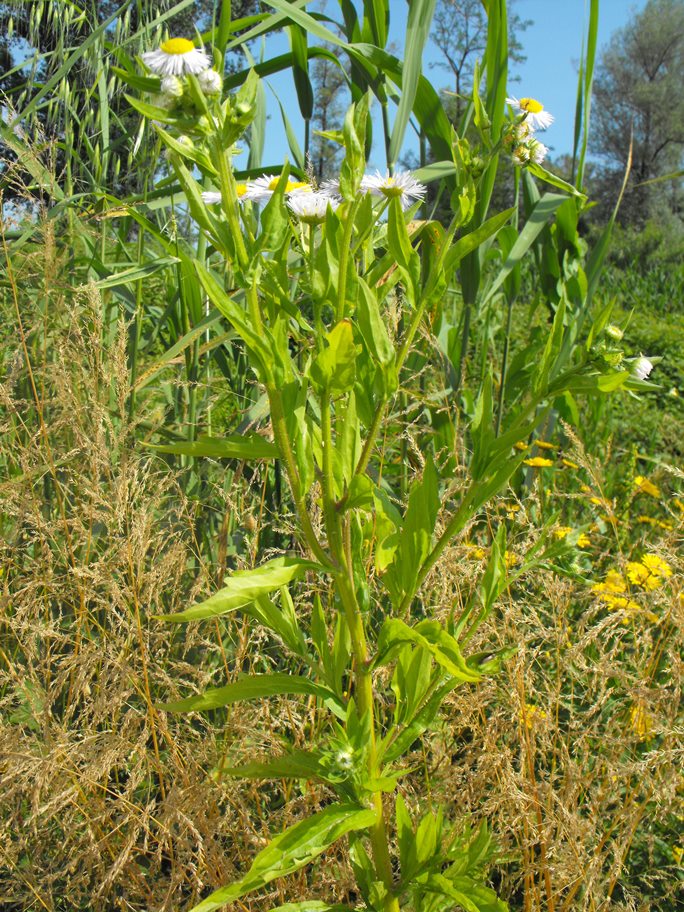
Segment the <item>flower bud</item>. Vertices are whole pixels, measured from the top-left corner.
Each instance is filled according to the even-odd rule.
[[[161,83],[161,88],[162,94],[174,99],[182,97],[184,91],[183,84],[177,76],[173,75],[167,75],[162,78]]]
[[[632,375],[639,380],[646,380],[653,369],[654,365],[649,359],[641,355],[634,363],[632,369]]]
[[[529,150],[531,161],[537,164],[541,164],[544,160],[548,152],[548,148],[542,143],[534,139],[533,139],[528,142],[527,146]]]
[[[621,341],[624,334],[622,330],[617,326],[613,324],[608,324],[605,330],[606,334],[612,339],[616,341]]]
[[[222,88],[222,79],[220,74],[216,71],[212,69],[207,69],[200,73],[197,77],[199,85],[203,93],[208,96],[220,95]]]
[[[526,145],[520,144],[512,151],[512,158],[515,165],[522,166],[526,165],[530,159],[530,150]]]

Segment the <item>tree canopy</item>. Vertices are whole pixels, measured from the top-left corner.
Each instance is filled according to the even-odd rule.
[[[635,15],[624,28],[615,32],[602,53],[594,84],[593,127],[593,147],[604,159],[604,192],[615,198],[628,162],[631,143],[632,149],[632,165],[629,189],[623,204],[622,220],[637,223],[662,212],[664,206],[670,213],[681,215],[681,177],[661,184],[645,184],[655,178],[681,171],[684,155],[684,5],[683,0],[649,0],[643,10]]]

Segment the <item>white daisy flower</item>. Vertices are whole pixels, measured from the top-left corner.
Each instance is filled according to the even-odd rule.
[[[222,79],[220,74],[216,70],[208,69],[200,73],[198,77],[198,81],[201,91],[208,96],[215,96],[220,94],[222,89]]]
[[[541,164],[545,159],[548,154],[549,149],[542,143],[534,139],[529,142],[528,146],[530,153],[530,160],[536,164]]]
[[[517,113],[526,115],[524,122],[529,126],[532,131],[546,129],[553,123],[554,117],[547,111],[545,111],[543,105],[536,99],[527,97],[519,99],[512,97],[507,97],[506,103],[515,108]]]
[[[247,183],[244,195],[244,199],[254,202],[264,202],[269,200],[278,186],[281,179],[280,175],[276,176],[263,175],[263,176]],[[288,179],[285,189],[285,194],[289,196],[295,194],[306,194],[314,192],[311,184],[305,181],[293,181]]]
[[[287,207],[302,221],[309,224],[314,224],[324,221],[329,206],[334,211],[340,204],[340,200],[323,191],[313,192],[296,192],[289,194],[287,201]]]
[[[320,192],[327,194],[334,198],[341,198],[340,189],[340,183],[338,179],[329,179],[322,182],[320,186]]]
[[[201,195],[204,202],[209,205],[221,204],[222,200],[222,194],[218,191],[203,191]],[[242,202],[247,191],[247,185],[244,183],[238,183],[236,186],[238,201]]]
[[[179,76],[185,74],[197,74],[209,68],[211,63],[208,56],[203,49],[195,47],[192,41],[184,38],[172,38],[162,43],[159,48],[142,54],[142,60],[151,71],[163,76]]]
[[[632,375],[639,380],[646,380],[653,369],[654,365],[649,359],[641,355],[634,363],[632,367]]]
[[[418,200],[423,201],[427,191],[426,186],[414,179],[410,172],[398,172],[394,175],[390,175],[387,171],[384,176],[377,170],[375,175],[365,175],[362,179],[360,187],[362,192],[369,192],[374,196],[387,198],[398,197],[403,210],[407,209]]]

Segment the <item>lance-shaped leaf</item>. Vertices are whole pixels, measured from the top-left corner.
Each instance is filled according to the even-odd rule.
[[[123,284],[131,283],[145,278],[180,261],[177,257],[163,257],[158,259],[154,260],[113,273],[95,283],[96,287],[101,289],[114,287]]]
[[[254,432],[242,435],[229,435],[223,438],[203,437],[195,441],[180,441],[169,444],[158,445],[154,444],[145,445],[161,453],[185,455],[203,457],[249,459],[270,459],[278,457],[277,445]]]
[[[320,389],[325,389],[337,392],[341,392],[351,388],[354,383],[356,368],[357,347],[354,342],[351,320],[343,319],[333,327],[326,337],[327,346],[318,354],[309,371],[311,379]]]
[[[413,591],[420,567],[429,553],[439,507],[438,475],[432,459],[429,455],[425,464],[422,478],[413,482],[409,496],[409,501],[402,528],[398,538],[398,546],[391,564],[383,577],[383,581],[394,602],[398,604],[405,593]]]
[[[389,146],[389,161],[394,165],[400,153],[409,119],[414,106],[421,72],[423,50],[428,39],[436,0],[423,0],[409,4],[408,18],[405,42],[405,57],[402,75],[402,90],[398,107],[396,113]]]
[[[156,616],[160,619],[178,622],[184,622],[217,616],[238,609],[275,590],[287,585],[293,580],[301,576],[308,570],[321,570],[321,566],[315,562],[291,557],[278,557],[253,570],[236,571],[227,581],[225,587],[203,602],[199,603],[184,611],[175,614]]]
[[[205,711],[222,707],[238,702],[247,701],[264,697],[287,694],[316,696],[325,701],[336,710],[338,715],[345,712],[340,700],[332,691],[304,677],[278,673],[246,676],[220,688],[212,688],[201,694],[181,700],[161,705],[161,709],[171,712]]]
[[[440,874],[433,874],[427,880],[425,888],[428,892],[444,896],[458,903],[467,912],[508,912],[508,905],[498,898],[494,890],[476,883],[471,878],[462,876],[450,879]]]
[[[305,866],[341,837],[350,832],[369,828],[376,822],[376,812],[353,804],[332,804],[320,812],[294,825],[279,835],[257,855],[248,873],[240,881],[217,890],[191,910],[191,912],[212,912],[222,906],[266,885],[275,879],[293,873]]]
[[[270,377],[270,365],[271,353],[263,338],[250,324],[249,318],[245,310],[224,290],[211,272],[199,261],[195,261],[194,265],[203,288],[214,305],[228,320],[238,334],[244,341],[260,367],[265,378]]]
[[[255,779],[277,779],[281,778],[304,779],[325,779],[326,768],[321,762],[322,755],[318,752],[302,751],[294,751],[281,756],[260,762],[252,762],[233,767],[221,767],[221,774],[234,778]]]
[[[403,643],[412,643],[427,649],[439,665],[453,677],[464,682],[475,682],[482,678],[480,674],[469,667],[461,653],[458,642],[436,621],[424,620],[414,627],[410,627],[403,621],[397,618],[390,618],[383,624],[378,639],[378,654],[374,664],[378,666],[386,663],[390,658],[394,650]]]
[[[272,908],[269,912],[353,912],[351,907],[340,904],[330,905],[324,902],[313,900],[304,900],[304,901],[293,903],[289,903]]]

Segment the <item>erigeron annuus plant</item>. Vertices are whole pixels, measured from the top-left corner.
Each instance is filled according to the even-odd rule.
[[[195,907],[195,912],[215,910],[310,864],[333,843],[345,836],[363,907],[378,912],[464,910],[494,912],[507,907],[484,882],[492,843],[484,823],[474,831],[448,807],[410,810],[402,795],[402,777],[420,775],[405,759],[436,719],[448,694],[496,672],[509,653],[473,653],[469,644],[509,583],[504,526],[496,533],[482,579],[460,614],[452,611],[446,624],[434,619],[428,596],[429,576],[446,550],[518,471],[528,452],[523,444],[554,404],[584,392],[600,392],[639,382],[594,350],[610,316],[601,313],[583,342],[575,313],[587,292],[579,238],[571,251],[559,229],[549,243],[568,269],[556,284],[552,324],[497,378],[488,364],[471,409],[433,384],[444,363],[437,344],[424,347],[421,335],[435,339],[444,323],[446,290],[462,283],[465,263],[500,248],[504,265],[486,294],[515,295],[516,271],[539,231],[570,198],[527,190],[530,218],[519,232],[514,209],[476,220],[483,185],[479,178],[494,160],[496,145],[482,146],[488,161],[469,174],[462,141],[453,134],[454,171],[462,185],[453,198],[456,212],[449,226],[415,218],[425,190],[410,174],[366,176],[365,143],[370,101],[367,95],[348,110],[342,134],[346,154],[338,180],[322,191],[288,170],[245,184],[235,176],[233,151],[254,117],[257,79],[252,72],[239,92],[225,98],[204,89],[195,54],[188,70],[158,58],[160,71],[179,80],[164,106],[131,99],[141,113],[154,122],[210,255],[194,262],[198,285],[240,339],[264,402],[262,425],[251,433],[161,447],[163,451],[281,462],[296,518],[297,548],[252,569],[232,572],[219,592],[166,621],[189,622],[240,612],[281,640],[287,657],[278,673],[238,677],[224,686],[165,706],[170,711],[199,711],[280,694],[316,697],[319,717],[314,744],[222,772],[247,779],[317,780],[334,796],[323,809],[274,837],[239,881],[220,888]],[[403,499],[404,465],[397,465],[395,404],[400,393],[408,410],[426,416],[413,422],[423,466]],[[283,907],[292,910],[349,910],[350,906],[303,899]],[[455,483],[456,450],[466,443],[465,483]],[[444,412],[444,401],[457,422],[432,424],[431,400]],[[416,359],[432,387],[422,391],[412,377]],[[541,555],[556,555],[569,546],[565,539],[552,541]],[[311,606],[300,603],[302,579],[315,593]],[[567,204],[562,230],[572,235]],[[152,79],[140,86],[155,91]]]

